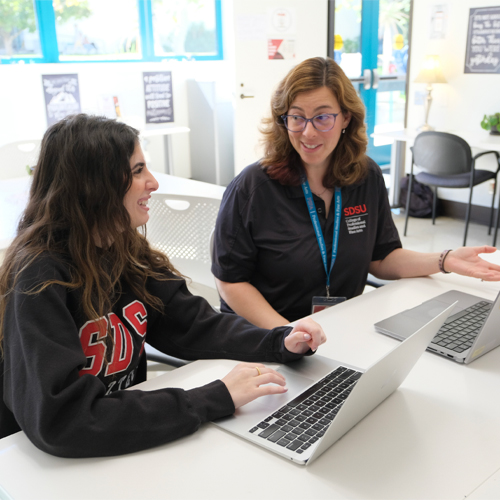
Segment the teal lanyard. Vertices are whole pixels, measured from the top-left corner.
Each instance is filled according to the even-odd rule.
[[[335,206],[333,239],[332,250],[332,256],[329,270],[328,268],[326,247],[313,198],[307,178],[303,174],[302,178],[302,188],[306,201],[309,213],[317,239],[321,254],[326,275],[326,291],[327,297],[330,297],[329,291],[330,285],[330,276],[337,256],[341,215],[341,208],[342,202],[341,189],[338,187],[335,188],[335,195],[334,202]]]

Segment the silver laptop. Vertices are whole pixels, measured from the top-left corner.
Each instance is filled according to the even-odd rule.
[[[280,365],[279,370],[286,378],[288,390],[286,394],[265,396],[238,409],[233,416],[213,421],[216,425],[297,463],[304,465],[309,464],[346,433],[399,387],[447,317],[453,306],[446,306],[436,313],[435,317],[406,340],[365,371],[347,364],[316,355],[285,365]]]
[[[402,312],[374,324],[376,331],[395,338],[402,341],[417,330],[446,305],[457,303],[452,313],[438,333],[428,346],[428,350],[460,363],[469,363],[500,345],[500,292],[494,302],[493,302],[474,295],[452,290],[427,301],[416,307]]]

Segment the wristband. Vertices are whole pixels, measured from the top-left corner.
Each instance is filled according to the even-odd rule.
[[[442,252],[439,258],[439,264],[438,262],[440,272],[446,274],[452,273],[449,271],[445,271],[444,267],[444,263],[447,256],[452,250],[451,249],[447,249]]]

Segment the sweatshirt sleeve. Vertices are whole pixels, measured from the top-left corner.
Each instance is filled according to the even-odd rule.
[[[105,385],[98,377],[88,374],[80,376],[80,371],[87,361],[81,346],[77,326],[68,305],[68,292],[62,285],[51,285],[38,294],[25,294],[26,290],[47,279],[47,273],[39,268],[26,272],[9,299],[5,319],[3,396],[5,404],[21,428],[38,448],[53,455],[65,457],[111,456],[134,452],[160,445],[193,433],[205,422],[234,413],[234,405],[226,386],[219,380],[188,391],[170,388],[153,391],[121,390],[107,394]],[[291,329],[272,332],[263,331],[235,317],[231,319],[217,318],[208,305],[199,299],[193,298],[181,283],[178,290],[174,290],[163,315],[158,318],[152,330],[152,343],[166,352],[191,358],[236,357],[240,355],[245,359],[294,359],[296,355],[287,356],[283,349],[283,336]],[[63,275],[51,272],[50,278],[66,279]],[[274,355],[266,354],[267,348],[276,351]],[[238,346],[237,338],[243,342]]]
[[[302,355],[291,353],[285,348],[284,341],[293,328],[285,326],[268,330],[257,327],[236,314],[216,312],[204,298],[190,294],[183,279],[169,282],[156,283],[157,289],[152,293],[161,297],[165,305],[164,311],[148,331],[148,341],[152,346],[165,353],[187,360],[223,358],[252,362],[273,362],[284,363],[300,359]]]

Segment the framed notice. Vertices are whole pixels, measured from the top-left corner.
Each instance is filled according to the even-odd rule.
[[[71,114],[77,114],[81,112],[78,75],[74,74],[58,75],[42,75],[42,80],[46,109],[47,125],[50,126]]]
[[[464,73],[493,73],[500,74],[500,6],[496,7],[472,8],[470,10]]]
[[[170,70],[162,72],[143,72],[144,91],[145,103],[146,123],[164,123],[173,122],[174,118],[172,92],[172,79]]]

